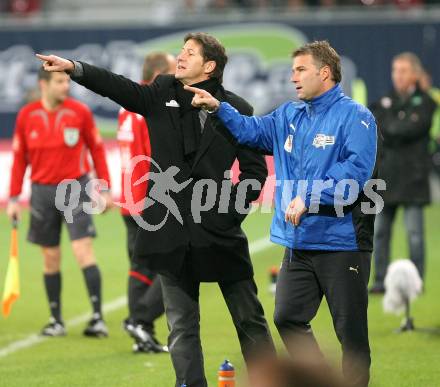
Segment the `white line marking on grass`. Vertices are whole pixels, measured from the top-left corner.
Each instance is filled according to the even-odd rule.
[[[41,336],[37,334],[32,334],[25,338],[11,343],[5,347],[0,349],[0,359],[20,350],[28,348],[36,345],[49,339],[48,337]],[[107,314],[120,309],[128,304],[126,296],[122,296],[104,304],[103,307],[103,313]],[[274,244],[268,240],[270,239],[266,236],[255,241],[250,244],[249,247],[251,254],[256,254],[268,248]],[[66,328],[72,328],[84,323],[90,319],[90,312],[70,319],[66,323]]]
[[[259,239],[249,244],[250,255],[256,254],[270,247],[275,245],[270,241],[268,236],[264,237]]]
[[[4,348],[0,349],[0,358],[5,357],[17,351],[31,347],[45,341],[49,339],[48,337],[41,336],[37,334],[32,334],[24,339],[13,342]],[[125,306],[127,302],[127,298],[124,296],[113,300],[103,305],[103,313],[110,313],[121,308]],[[88,321],[91,317],[90,312],[82,315],[75,317],[71,319],[66,322],[66,328],[72,328],[82,324]]]
[[[13,342],[4,348],[0,350],[0,358],[8,356],[10,354],[20,350],[20,349],[24,349],[35,345],[47,339],[43,337],[35,334],[34,334],[25,338],[25,339]]]

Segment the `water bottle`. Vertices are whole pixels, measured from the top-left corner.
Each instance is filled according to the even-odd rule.
[[[232,364],[227,360],[225,360],[221,365],[218,371],[218,387],[235,387],[235,370]]]
[[[279,272],[279,271],[278,267],[274,266],[272,267],[271,267],[269,272],[270,276],[270,279],[269,292],[275,295],[276,291],[276,285]]]

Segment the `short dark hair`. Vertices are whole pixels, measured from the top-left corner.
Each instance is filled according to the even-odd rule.
[[[145,57],[143,65],[142,76],[142,81],[149,82],[153,81],[154,76],[156,72],[163,74],[168,72],[169,68],[168,54],[164,52],[152,52]]]
[[[202,54],[205,62],[210,61],[214,61],[216,64],[215,69],[209,74],[210,78],[216,78],[221,84],[223,79],[223,72],[227,62],[228,58],[226,54],[225,47],[214,37],[206,33],[200,32],[195,33],[191,33],[187,34],[184,38],[185,43],[189,40],[193,40],[200,44],[202,48]]]
[[[52,76],[52,72],[46,71],[43,66],[41,66],[38,72],[38,80],[43,80],[50,81],[50,80]]]
[[[293,58],[303,55],[311,55],[313,58],[318,68],[322,69],[321,68],[325,66],[329,66],[332,74],[332,80],[337,83],[341,82],[342,77],[341,72],[341,63],[340,58],[338,54],[334,48],[329,45],[328,41],[316,41],[306,44],[299,48],[294,51],[292,55]]]

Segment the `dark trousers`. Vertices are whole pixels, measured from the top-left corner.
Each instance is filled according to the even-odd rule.
[[[133,250],[138,226],[134,219],[130,216],[123,216],[127,232],[127,248],[130,261],[130,274],[128,280],[128,297],[129,317],[134,323],[143,325],[149,332],[154,333],[154,321],[164,313],[162,290],[159,277],[157,277],[155,273],[143,266],[138,262],[133,259]]]
[[[375,223],[374,248],[375,274],[375,285],[383,286],[385,276],[390,259],[390,246],[392,235],[392,227],[398,207],[395,205],[385,205],[381,213],[377,215]],[[423,207],[419,205],[404,206],[404,220],[407,232],[408,240],[409,244],[410,258],[417,268],[422,279],[423,278],[425,269],[424,234],[424,228]]]
[[[367,314],[368,298],[367,286],[370,272],[371,254],[367,252],[351,252],[307,251],[286,249],[285,255],[278,278],[276,292],[276,301],[274,318],[276,326],[288,350],[292,357],[301,357],[303,349],[294,343],[298,342],[307,343],[307,349],[316,356],[322,357],[317,343],[312,332],[310,322],[316,315],[323,296],[325,296],[332,316],[334,328],[342,346],[343,356],[343,373],[350,386],[367,386],[369,381],[370,351],[368,336]]]
[[[160,276],[162,285],[166,314],[170,331],[168,344],[176,376],[176,386],[180,387],[184,383],[191,387],[206,387],[207,383],[204,372],[204,366],[200,335],[199,281],[194,281],[190,272],[184,270],[183,275],[178,279],[164,276]],[[253,279],[224,282],[218,283],[230,313],[237,332],[241,348],[245,361],[248,362],[260,355],[275,352],[274,347],[262,306],[257,297],[257,288]]]

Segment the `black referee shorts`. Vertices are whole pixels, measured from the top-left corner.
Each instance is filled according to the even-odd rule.
[[[32,183],[30,204],[31,218],[27,238],[31,242],[42,246],[53,247],[60,245],[61,227],[64,220],[68,230],[71,241],[87,237],[96,237],[96,232],[91,215],[83,211],[83,202],[91,200],[85,192],[85,187],[89,179],[86,174],[78,179],[81,189],[79,193],[74,193],[68,190],[65,195],[79,195],[79,204],[72,211],[72,223],[66,222],[63,212],[56,207],[55,201],[57,185],[52,185]]]

